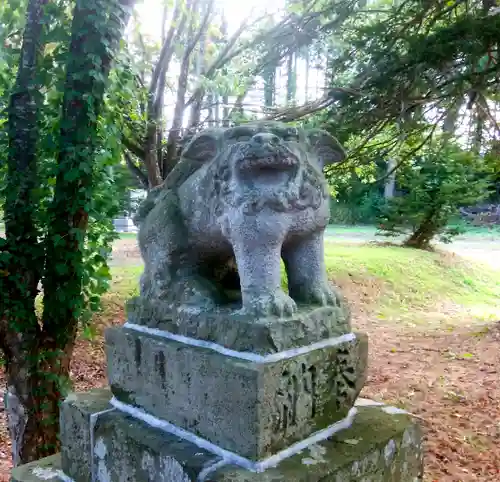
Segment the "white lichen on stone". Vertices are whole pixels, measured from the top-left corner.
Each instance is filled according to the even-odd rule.
[[[402,439],[402,448],[406,448],[410,447],[415,444],[413,434],[411,429],[407,429],[404,433]]]
[[[154,480],[158,482],[190,482],[190,479],[185,472],[182,466],[175,458],[166,456],[166,457],[159,457],[158,469],[157,471],[155,458],[149,453],[145,451],[143,454],[141,461],[141,466],[148,474],[150,480]]]
[[[381,410],[388,414],[393,415],[404,414],[408,415],[410,413],[405,410],[397,407],[391,406],[384,406]]]
[[[40,467],[36,467],[31,471],[33,475],[43,480],[49,480],[53,478],[58,478],[59,474],[59,471],[51,468]]]
[[[94,448],[94,454],[100,459],[104,459],[107,453],[107,448],[102,437],[100,437],[97,441]]]
[[[141,466],[142,470],[147,471],[150,477],[154,474],[154,460],[152,456],[148,452],[144,451],[141,460]]]
[[[182,466],[175,458],[171,457],[160,457],[160,472],[163,477],[160,482],[190,482],[190,479],[184,470]]]
[[[20,451],[23,444],[24,434],[26,426],[28,420],[27,411],[17,394],[14,386],[9,385],[5,393],[4,400],[5,409],[7,414],[7,421],[11,442],[11,446],[12,458],[14,466],[20,465]]]
[[[396,446],[395,441],[391,439],[385,447],[384,450],[384,455],[387,466],[391,463],[394,457],[396,450]]]
[[[356,476],[360,476],[361,474],[361,469],[359,461],[354,461],[352,465],[352,470],[351,468],[352,474],[352,475]]]
[[[65,474],[61,470],[48,467],[35,467],[31,472],[34,476],[40,479],[45,480],[57,479],[57,480],[65,482],[75,482]]]
[[[93,482],[110,482],[111,479],[106,463],[107,448],[102,437],[100,437],[97,441],[94,447],[93,453],[98,459],[96,470],[96,472],[93,476]]]
[[[103,414],[114,410],[113,408],[91,414],[90,419],[89,434],[88,432],[90,447],[90,460],[93,461],[94,459],[94,455],[97,455],[100,459],[104,459],[107,452],[107,449],[102,438],[99,440],[97,445],[95,444],[94,439],[95,428],[97,421],[98,417]],[[92,465],[92,482],[96,482],[96,475]],[[98,445],[99,446],[98,450],[102,453],[102,455],[94,453]]]
[[[304,465],[314,465],[318,463],[318,461],[314,459],[306,457],[307,458],[303,458],[301,462]]]

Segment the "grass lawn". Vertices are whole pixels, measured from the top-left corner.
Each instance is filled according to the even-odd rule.
[[[376,299],[370,294],[373,312],[376,318],[421,325],[426,328],[431,328],[437,323],[453,324],[460,321],[477,322],[500,320],[500,272],[472,263],[452,254],[439,252],[426,252],[395,246],[380,246],[372,245],[346,246],[327,242],[325,256],[328,272],[333,280],[342,285],[348,281],[358,287],[370,288],[378,292]]]
[[[449,253],[427,252],[386,245],[350,245],[326,241],[326,263],[330,279],[340,287],[352,306],[354,329],[367,332],[370,340],[369,376],[363,395],[405,408],[416,414],[424,427],[427,440],[426,481],[457,482],[499,480],[500,458],[500,385],[500,331],[496,322],[500,319],[500,270],[496,271]],[[96,315],[94,336],[81,336],[76,346],[72,368],[72,377],[76,390],[86,390],[106,383],[102,332],[104,327],[124,322],[124,302],[137,292],[138,279],[142,270],[137,254],[129,251],[126,265],[112,265],[112,289],[104,298],[104,311]],[[7,431],[4,422],[0,429],[0,471],[9,464]],[[130,234],[125,234],[122,239],[135,238]]]
[[[439,252],[426,252],[395,246],[361,245],[347,245],[327,241],[325,248],[325,259],[330,279],[335,283],[350,291],[362,290],[368,303],[378,319],[387,319],[399,322],[403,321],[428,327],[430,322],[442,321],[437,312],[433,311],[436,319],[432,321],[428,316],[430,308],[441,309],[450,323],[455,323],[465,316],[468,321],[482,322],[493,321],[500,318],[500,272],[488,269],[481,265],[470,262],[452,254]],[[119,302],[132,296],[136,292],[142,266],[112,266],[113,288],[107,297]]]
[[[330,224],[327,228],[327,234],[345,237],[374,237],[377,230],[375,226],[369,225],[342,225]],[[500,240],[500,226],[494,226],[490,228],[486,227],[477,227],[470,225],[465,225],[466,233],[458,237],[457,239],[471,238],[488,238]],[[120,233],[120,239],[129,239],[136,238],[137,234],[133,233]],[[0,224],[0,230],[2,229]]]
[[[330,235],[348,238],[366,238],[391,239],[381,236],[376,236],[377,228],[372,225],[343,225],[329,224],[326,231]],[[473,240],[496,241],[500,241],[500,226],[493,226],[489,227],[483,226],[474,226],[462,223],[460,226],[466,231],[464,233],[454,239],[457,241]]]

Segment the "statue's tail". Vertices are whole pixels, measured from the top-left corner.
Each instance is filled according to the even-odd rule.
[[[133,218],[133,221],[136,226],[140,227],[141,224],[155,205],[159,196],[161,193],[164,186],[162,185],[157,186],[149,191],[147,196],[141,203],[136,213]]]

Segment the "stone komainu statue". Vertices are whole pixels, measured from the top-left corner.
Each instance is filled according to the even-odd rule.
[[[329,219],[329,192],[322,168],[345,158],[345,152],[334,137],[321,130],[303,130],[275,122],[256,122],[236,127],[206,130],[195,136],[185,148],[178,164],[162,185],[154,189],[140,208],[136,221],[139,225],[139,244],[145,267],[141,282],[141,299],[160,301],[173,309],[180,306],[202,309],[214,309],[235,302],[234,293],[239,297],[243,312],[258,316],[285,316],[294,313],[297,303],[325,305],[336,304],[337,300],[328,283],[324,261],[323,233]],[[280,263],[282,258],[286,267],[289,295],[282,290]]]

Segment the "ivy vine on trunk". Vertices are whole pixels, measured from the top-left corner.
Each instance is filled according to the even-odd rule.
[[[39,216],[40,201],[38,197],[43,181],[37,172],[37,149],[41,141],[37,115],[42,99],[37,81],[43,49],[43,30],[49,21],[50,12],[44,8],[49,0],[29,0],[17,78],[10,97],[8,124],[9,140],[5,208],[5,236],[0,245],[0,347],[5,355],[7,388],[5,397],[14,464],[24,463],[53,453],[58,449],[59,404],[68,387],[70,363],[80,316],[85,309],[83,282],[88,267],[83,260],[84,243],[87,230],[97,140],[98,120],[103,104],[104,92],[113,55],[117,49],[134,0],[76,0],[73,15],[70,44],[66,62],[66,77],[58,142],[57,165],[51,203],[46,216]],[[41,282],[43,286],[43,313],[36,315],[35,302]]]

